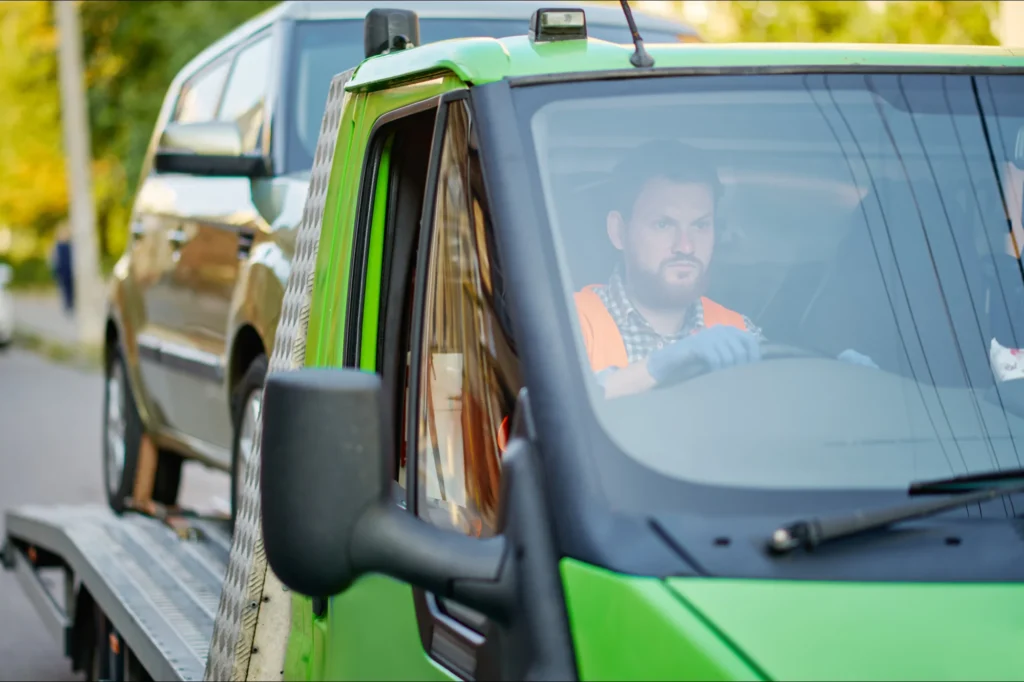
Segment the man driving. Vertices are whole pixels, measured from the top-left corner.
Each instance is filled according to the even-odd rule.
[[[656,140],[634,149],[614,168],[615,204],[606,219],[607,234],[613,246],[622,253],[622,259],[606,284],[586,286],[574,296],[590,365],[609,398],[634,393],[674,380],[698,363],[711,371],[760,360],[763,333],[746,317],[705,297],[709,269],[715,245],[715,215],[721,187],[717,172],[702,151],[676,141]],[[874,366],[869,358],[849,349],[837,356],[842,360]]]

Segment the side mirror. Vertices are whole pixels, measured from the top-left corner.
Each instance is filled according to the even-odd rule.
[[[503,570],[506,545],[504,537],[478,539],[433,526],[398,505],[391,497],[394,452],[380,376],[353,369],[305,369],[268,375],[262,408],[261,474],[262,523],[265,551],[271,568],[286,587],[310,597],[328,597],[342,592],[364,574],[380,573],[452,599],[492,617],[502,618],[509,606],[506,574]]]
[[[364,21],[364,54],[367,58],[420,45],[420,32],[418,15],[414,11],[398,9],[382,9],[378,8],[369,10]]]
[[[192,123],[169,123],[162,133],[154,161],[154,168],[160,172],[183,173],[208,176],[234,176],[257,177],[266,175],[268,171],[265,159],[260,154],[246,154],[242,152],[243,144],[241,133],[237,125],[229,120]]]

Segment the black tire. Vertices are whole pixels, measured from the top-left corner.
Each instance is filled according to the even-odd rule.
[[[105,374],[103,412],[103,470],[104,486],[110,507],[118,514],[126,510],[125,500],[131,495],[138,462],[138,452],[143,432],[143,426],[135,404],[134,397],[128,377],[126,364],[119,348],[114,347],[108,355],[105,365]],[[112,415],[111,405],[115,402],[120,406],[120,417]],[[119,429],[122,436],[116,435]]]
[[[233,530],[240,501],[238,497],[238,489],[241,482],[240,478],[243,474],[242,459],[242,453],[240,447],[243,419],[251,398],[256,393],[262,393],[268,369],[268,361],[266,356],[261,354],[251,362],[233,392],[231,409],[233,427],[232,450],[230,519]]]
[[[108,355],[105,365],[104,400],[103,405],[103,470],[104,486],[110,507],[117,513],[123,513],[126,508],[125,500],[132,495],[138,462],[138,456],[144,430],[127,373],[127,367],[120,349],[115,346]],[[182,458],[175,453],[159,449],[157,469],[152,495],[154,501],[167,505],[175,505],[180,487]],[[109,436],[112,381],[119,384],[118,395],[120,399],[123,426],[120,442],[123,453],[123,464],[118,475],[115,466],[111,466],[113,439]]]

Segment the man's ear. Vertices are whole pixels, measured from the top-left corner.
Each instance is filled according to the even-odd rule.
[[[606,220],[606,227],[608,236],[613,246],[620,251],[624,250],[625,244],[625,231],[626,227],[624,218],[620,212],[613,210],[608,213]]]

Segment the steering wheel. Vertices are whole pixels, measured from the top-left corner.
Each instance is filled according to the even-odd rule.
[[[761,346],[761,360],[798,359],[836,359],[825,353],[792,345],[773,342],[763,342]],[[657,389],[685,382],[710,372],[710,368],[705,363],[693,363],[678,371],[670,378],[657,385]]]

